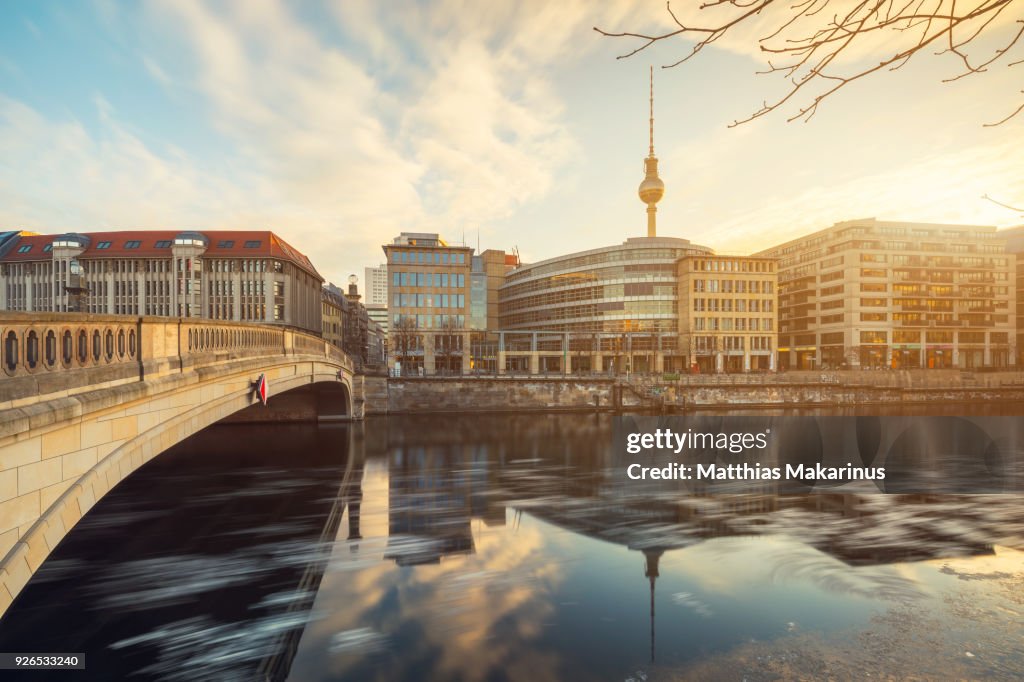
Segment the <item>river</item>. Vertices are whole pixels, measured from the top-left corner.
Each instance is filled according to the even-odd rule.
[[[0,652],[84,652],[87,665],[73,679],[236,680],[635,680],[907,677],[1019,679],[1024,676],[1024,498],[1019,494],[884,494],[870,491],[717,495],[639,494],[624,483],[612,449],[613,418],[606,415],[383,416],[352,425],[213,426],[148,463],[102,499],[55,550],[0,622]],[[938,412],[962,415],[981,408],[945,405]],[[1024,406],[1003,405],[1001,414],[1021,414]]]

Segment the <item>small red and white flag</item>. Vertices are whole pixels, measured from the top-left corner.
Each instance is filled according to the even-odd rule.
[[[261,374],[255,385],[255,392],[263,405],[267,405],[267,383],[265,374]]]

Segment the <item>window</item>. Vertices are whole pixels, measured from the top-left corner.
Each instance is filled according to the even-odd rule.
[[[160,240],[155,243],[155,248],[168,248],[172,245],[170,240]]]
[[[262,245],[260,240],[249,240],[244,242],[244,248],[258,248]]]
[[[31,244],[27,245],[23,245],[19,247],[18,252],[19,253],[25,253],[29,252],[33,248]]]
[[[102,241],[98,243],[96,248],[99,250],[110,249],[108,248],[112,245],[110,241]]]
[[[53,244],[52,243],[44,246],[43,251],[45,253],[51,252],[52,248],[53,248]]]
[[[138,240],[130,240],[125,242],[124,249],[136,249],[140,247],[141,242]]]
[[[221,248],[228,249],[233,248],[235,242],[232,240],[222,240],[217,243],[217,248]]]

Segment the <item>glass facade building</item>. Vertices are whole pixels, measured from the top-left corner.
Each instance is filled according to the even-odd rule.
[[[502,345],[509,355],[522,351],[544,351],[547,344],[566,348],[565,357],[548,359],[570,371],[610,372],[633,371],[664,371],[686,367],[687,360],[679,356],[679,288],[678,261],[689,256],[713,255],[711,249],[680,238],[649,237],[628,239],[620,245],[570,254],[523,266],[508,273],[500,290],[499,325],[505,336]],[[516,337],[516,330],[553,333],[537,338]]]

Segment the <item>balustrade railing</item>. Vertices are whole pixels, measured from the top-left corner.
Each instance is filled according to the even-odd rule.
[[[178,358],[193,364],[248,356],[271,355],[310,355],[328,358],[351,371],[353,362],[342,350],[327,343],[316,335],[296,330],[252,323],[184,318],[169,318],[49,313],[25,313],[0,311],[0,377],[22,377],[80,369],[120,368],[119,375],[128,376],[133,365],[141,367],[147,362]]]
[[[139,335],[137,319],[111,316],[86,316],[79,320],[61,316],[3,314],[0,318],[0,330],[2,366],[5,376],[17,376],[82,368],[110,366],[137,362],[139,351]]]

